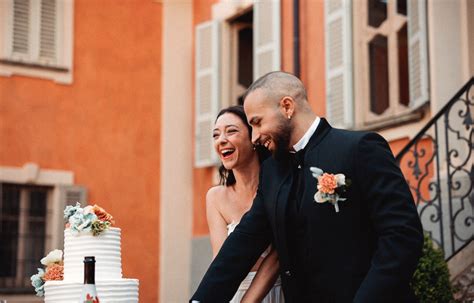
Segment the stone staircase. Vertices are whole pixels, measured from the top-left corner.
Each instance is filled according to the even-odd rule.
[[[455,289],[455,296],[456,302],[467,302],[471,303],[474,302],[474,241],[471,240],[466,246],[448,260],[447,264],[450,272],[451,278],[452,283]]]
[[[474,262],[464,271],[459,275],[452,280],[454,286],[456,290],[455,296],[455,300],[459,302],[474,302]]]

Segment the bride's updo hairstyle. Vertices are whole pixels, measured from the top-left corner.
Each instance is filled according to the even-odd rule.
[[[243,106],[239,105],[235,106],[232,106],[222,109],[218,114],[215,121],[216,122],[218,118],[224,114],[229,113],[233,114],[241,119],[242,122],[247,126],[249,135],[249,140],[251,140],[252,132],[252,128],[248,123],[246,115],[244,111]],[[232,170],[227,170],[222,163],[219,168],[219,185],[231,186],[236,183],[235,177]],[[257,155],[261,164],[271,153],[264,147],[260,145],[256,146]]]

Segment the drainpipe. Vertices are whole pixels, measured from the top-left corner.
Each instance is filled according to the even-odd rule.
[[[294,56],[293,59],[294,75],[299,78],[300,76],[300,28],[299,23],[300,19],[299,10],[299,0],[293,0],[293,38],[294,36],[293,45],[293,52]]]

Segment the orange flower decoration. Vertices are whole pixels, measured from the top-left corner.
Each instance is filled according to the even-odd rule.
[[[318,178],[318,190],[319,190],[323,193],[328,194],[332,194],[334,193],[336,188],[337,188],[337,179],[335,175],[333,174],[324,173],[323,175]]]
[[[92,210],[96,216],[97,216],[100,221],[109,221],[113,226],[115,223],[113,216],[106,212],[104,209],[97,205],[92,206]]]
[[[46,281],[52,281],[63,280],[64,270],[64,269],[63,265],[57,264],[51,264],[53,265],[49,265],[46,269],[45,275],[43,276],[43,280]]]

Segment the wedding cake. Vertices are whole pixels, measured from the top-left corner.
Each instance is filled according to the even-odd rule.
[[[57,250],[41,260],[41,263],[47,266],[45,270],[38,269],[39,273],[32,277],[32,283],[36,290],[38,295],[44,295],[45,303],[77,303],[81,296],[84,277],[84,265],[83,261],[85,256],[95,256],[95,283],[100,302],[138,302],[138,289],[139,281],[135,279],[127,279],[122,277],[121,251],[121,228],[111,227],[114,219],[101,208],[97,206],[81,208],[79,204],[74,207],[68,206],[65,211],[65,217],[68,221],[64,234],[64,258],[62,259],[62,252]],[[40,285],[43,280],[45,285]]]

